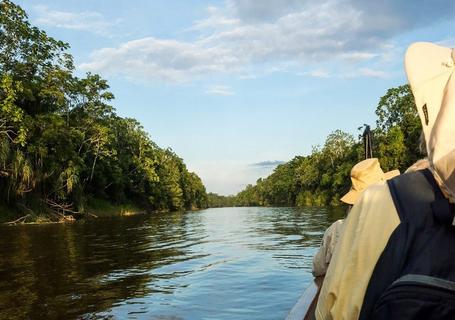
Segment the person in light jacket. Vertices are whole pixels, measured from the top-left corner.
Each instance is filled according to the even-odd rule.
[[[353,207],[343,225],[344,230],[334,252],[319,296],[315,314],[317,319],[409,319],[434,318],[440,316],[439,311],[448,311],[452,320],[455,315],[454,310],[447,310],[454,305],[446,302],[443,297],[436,301],[421,294],[414,295],[413,299],[395,299],[394,284],[410,278],[415,282],[431,278],[433,283],[452,283],[455,273],[455,247],[452,241],[455,237],[453,209],[455,198],[455,50],[428,43],[421,42],[409,46],[405,58],[405,68],[413,94],[425,137],[429,168],[404,174],[389,181],[373,185],[364,191]],[[420,307],[412,309],[409,304],[419,299],[414,305]],[[423,310],[429,311],[424,315],[418,313]]]
[[[357,200],[363,191],[369,186],[376,183],[390,179],[400,174],[399,170],[395,170],[384,173],[380,166],[379,162],[377,158],[370,158],[357,163],[352,169],[350,175],[352,185],[350,191],[341,198],[340,201],[349,205],[349,209]],[[320,248],[313,259],[313,267],[312,274],[316,277],[325,275],[333,254],[336,245],[342,232],[344,219],[340,219],[335,222],[325,231]]]

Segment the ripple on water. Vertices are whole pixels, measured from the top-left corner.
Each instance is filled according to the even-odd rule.
[[[326,208],[221,208],[194,212],[106,218],[64,225],[22,226],[0,229],[0,301],[1,317],[8,319],[78,318],[85,319],[160,319],[165,320],[198,319],[276,319],[284,317],[311,279],[311,261],[326,227],[340,215]]]

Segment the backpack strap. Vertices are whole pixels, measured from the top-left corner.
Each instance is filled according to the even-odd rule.
[[[388,286],[401,276],[401,273],[405,266],[407,261],[407,254],[412,246],[412,239],[414,239],[416,233],[424,227],[426,223],[432,224],[434,219],[432,213],[431,205],[435,200],[435,195],[434,188],[436,185],[430,171],[426,169],[420,171],[404,174],[387,181],[389,187],[390,193],[399,217],[400,223],[392,233],[385,248],[377,262],[366,291],[360,314],[359,319],[366,320],[371,318],[371,314],[378,299]]]
[[[400,220],[400,223],[392,233],[384,250],[378,260],[369,282],[364,298],[359,319],[372,319],[373,310],[383,293],[398,279],[407,274],[414,274],[430,276],[455,282],[455,246],[455,229],[452,224],[454,219],[455,209],[444,196],[430,171],[426,169],[420,171],[404,174],[388,181],[389,190]]]
[[[421,212],[424,206],[427,210],[436,199],[444,199],[442,193],[437,185],[432,173],[427,169],[425,169],[410,173],[401,175],[393,179],[387,181],[392,198],[401,222],[408,222],[414,225],[421,225],[426,216],[420,215],[416,215],[415,212]]]

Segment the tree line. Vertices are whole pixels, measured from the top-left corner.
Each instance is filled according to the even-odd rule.
[[[349,190],[351,184],[350,177],[350,170],[356,163],[364,159],[363,143],[360,135],[356,137],[341,130],[337,130],[328,135],[323,146],[315,146],[310,154],[306,156],[297,156],[290,161],[277,167],[271,175],[264,179],[258,179],[255,185],[249,185],[235,196],[227,197],[209,195],[209,205],[224,206],[305,206],[340,205],[339,198]],[[376,127],[373,131],[373,156],[378,158],[384,171],[398,169],[402,172],[421,157],[419,137],[421,133],[421,124],[414,103],[413,97],[408,85],[403,85],[398,87],[389,89],[384,96],[380,98],[376,111],[377,118]]]
[[[8,0],[1,0],[0,5],[0,207],[0,215],[7,216],[13,211],[16,215],[46,213],[49,217],[60,218],[86,212],[91,199],[104,199],[114,204],[131,203],[148,210],[174,210],[203,208],[207,206],[207,195],[201,179],[194,173],[188,171],[182,159],[171,150],[161,148],[152,141],[139,122],[134,119],[119,117],[111,104],[114,98],[107,82],[98,75],[89,73],[82,77],[76,77],[73,58],[68,52],[69,44],[50,37],[42,30],[31,25],[24,10]]]

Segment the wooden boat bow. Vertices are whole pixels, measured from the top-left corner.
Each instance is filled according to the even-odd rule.
[[[304,292],[290,312],[286,318],[286,320],[311,320],[315,319],[315,311],[318,297],[322,284],[324,277],[316,277],[310,285]]]

